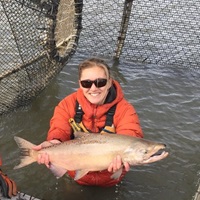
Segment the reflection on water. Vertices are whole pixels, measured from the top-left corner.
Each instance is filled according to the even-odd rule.
[[[17,170],[12,169],[19,161],[19,150],[13,139],[15,135],[22,137],[36,144],[40,143],[45,139],[49,124],[55,105],[64,97],[72,92],[78,87],[77,80],[77,66],[80,60],[84,59],[84,55],[76,54],[71,61],[55,79],[45,91],[28,107],[17,111],[1,118],[0,125],[0,152],[3,158],[4,165],[2,169],[17,182],[18,187],[21,191],[42,199],[51,200],[55,199],[64,200],[66,199],[75,200],[81,199],[112,200],[144,200],[148,199],[155,200],[187,200],[192,198],[197,188],[198,176],[200,165],[199,161],[200,155],[199,146],[200,140],[199,136],[200,128],[199,124],[200,114],[200,74],[198,70],[186,69],[149,65],[142,66],[132,63],[128,63],[121,61],[118,66],[112,67],[114,75],[121,83],[126,97],[135,107],[139,115],[140,119],[146,138],[167,143],[170,152],[170,156],[164,160],[147,166],[132,167],[130,172],[126,176],[122,183],[116,187],[110,188],[82,187],[78,185],[66,177],[57,180],[46,167],[36,164]]]

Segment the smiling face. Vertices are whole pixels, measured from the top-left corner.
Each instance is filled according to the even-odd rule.
[[[94,64],[93,66],[82,69],[81,74],[79,81],[80,88],[81,88],[85,97],[93,104],[99,105],[104,103],[105,100],[107,96],[109,89],[111,86],[112,82],[111,78],[110,78],[106,67],[99,66]],[[102,87],[97,87],[93,82],[90,88],[86,88],[82,86],[81,81],[85,80],[94,81],[98,79],[107,79],[107,81],[106,85]]]

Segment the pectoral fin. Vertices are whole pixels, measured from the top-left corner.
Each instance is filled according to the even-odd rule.
[[[90,170],[77,170],[75,175],[74,180],[77,180],[81,178],[86,175],[89,171]]]
[[[120,168],[120,169],[116,171],[116,172],[112,174],[111,178],[113,179],[117,179],[121,176],[122,172],[122,168]]]
[[[57,165],[50,164],[50,168],[49,168],[56,177],[59,178],[63,176],[67,171],[67,170],[60,167],[55,166]]]

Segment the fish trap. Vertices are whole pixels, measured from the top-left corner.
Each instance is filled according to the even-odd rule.
[[[0,98],[0,115],[8,112],[18,107],[26,105],[44,89],[49,83],[61,70],[66,62],[71,58],[76,49],[81,28],[81,19],[82,1],[66,0],[55,1],[47,0],[1,0],[0,3],[1,20],[0,25],[0,47],[1,51],[0,68],[0,89],[1,93]]]
[[[200,36],[199,32],[200,22],[200,0],[194,0],[190,1],[186,0],[112,0],[112,1],[100,0],[0,0],[0,10],[1,14],[0,19],[0,47],[1,51],[0,68],[0,114],[10,111],[20,106],[26,105],[32,99],[39,94],[60,71],[64,65],[73,55],[76,52],[84,53],[85,56],[97,56],[117,60],[121,59],[140,64],[154,64],[150,67],[158,66],[179,68],[181,67],[198,70],[200,66]]]

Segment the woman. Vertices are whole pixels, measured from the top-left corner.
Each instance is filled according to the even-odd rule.
[[[77,91],[66,97],[61,101],[55,109],[54,114],[50,122],[50,128],[46,139],[52,143],[57,143],[72,139],[74,127],[78,127],[85,131],[96,133],[114,132],[117,134],[123,134],[135,137],[143,137],[143,135],[137,114],[132,105],[126,101],[119,83],[111,78],[109,66],[102,60],[97,58],[93,58],[86,60],[79,65],[79,85],[80,87]],[[123,163],[122,165],[121,157],[117,156],[106,170],[98,172],[90,172],[76,182],[80,184],[85,185],[112,186],[120,182],[125,174],[129,169],[129,163]],[[42,155],[38,156],[38,164],[45,164],[49,168],[49,160],[48,155]],[[123,172],[119,179],[111,179],[111,174],[119,169],[124,166]],[[111,116],[112,125],[106,125],[106,118],[111,109],[113,113]],[[38,150],[46,146],[46,142],[42,143],[33,149]],[[76,172],[68,171],[69,176],[74,177]],[[79,123],[77,121],[79,117]],[[72,123],[69,123],[70,119]]]

